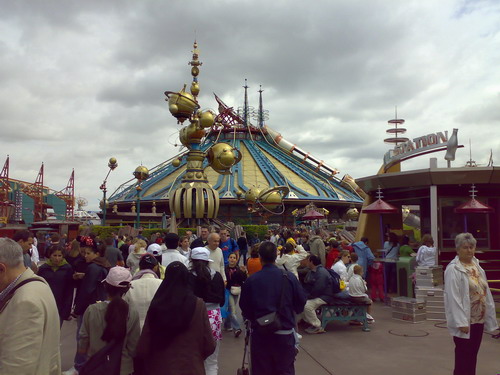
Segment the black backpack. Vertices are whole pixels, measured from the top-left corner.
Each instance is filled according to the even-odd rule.
[[[334,294],[338,293],[341,291],[340,282],[341,279],[339,274],[338,274],[332,269],[327,269],[327,270],[329,273],[332,280],[332,290]]]
[[[123,341],[118,342],[112,341],[92,355],[87,361],[83,367],[79,372],[79,375],[120,375],[122,351],[124,343]]]

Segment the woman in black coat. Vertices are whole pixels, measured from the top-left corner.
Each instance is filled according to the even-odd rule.
[[[71,311],[73,295],[73,289],[74,285],[73,280],[73,270],[71,266],[64,258],[62,250],[56,245],[51,245],[47,251],[48,261],[39,268],[38,275],[44,278],[49,285],[53,293],[57,305],[60,318],[60,324],[62,325],[63,321],[68,319]]]

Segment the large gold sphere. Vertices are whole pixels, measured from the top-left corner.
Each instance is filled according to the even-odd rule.
[[[257,201],[258,197],[261,193],[261,189],[256,187],[251,187],[245,194],[245,201],[248,203],[254,203]]]
[[[214,122],[214,114],[210,111],[204,111],[200,116],[200,126],[203,128],[208,128],[212,126]]]
[[[260,195],[258,197],[259,202],[266,208],[271,211],[274,210],[279,207],[282,203],[282,196],[280,192],[272,188],[271,188],[263,190]]]
[[[240,152],[227,143],[217,143],[208,150],[207,154],[207,158],[210,165],[216,172],[223,174],[229,173],[231,167],[238,163],[241,159],[242,156]]]
[[[133,173],[134,177],[140,181],[142,181],[146,180],[149,176],[149,171],[146,167],[141,165],[142,166],[138,166]]]
[[[172,115],[181,123],[192,116],[192,115],[199,107],[193,95],[185,91],[185,86],[181,91],[176,93],[172,92],[164,92],[168,99],[169,109]]]
[[[199,84],[194,82],[191,85],[190,90],[191,94],[195,96],[197,96],[198,95],[200,91]]]

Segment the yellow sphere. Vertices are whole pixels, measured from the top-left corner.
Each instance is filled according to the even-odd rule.
[[[212,168],[220,173],[223,173],[227,171],[235,164],[239,161],[239,160],[233,151],[233,147],[226,143],[217,143],[208,150],[207,156],[209,163]]]
[[[109,164],[115,164],[117,163],[117,159],[113,157],[112,156],[109,160]]]
[[[245,201],[248,203],[254,203],[256,202],[258,197],[261,193],[261,189],[254,187],[252,188],[250,188],[245,194]]]
[[[281,205],[282,201],[282,196],[280,192],[275,190],[274,192],[272,188],[271,189],[267,189],[261,192],[261,193],[258,197],[259,202],[266,208],[270,210],[273,210],[277,208]]]
[[[177,93],[171,92],[166,92],[167,98],[168,96],[169,109],[172,115],[178,119],[181,123],[191,116],[198,108],[199,106],[195,100],[193,95],[185,91],[185,86],[181,91]]]
[[[143,181],[146,180],[149,176],[149,171],[146,167],[141,165],[136,168],[133,174],[137,180],[138,179],[139,181]]]
[[[192,76],[196,77],[197,76],[199,75],[199,68],[195,66],[193,68],[192,66],[191,72]]]
[[[349,220],[356,220],[358,218],[359,214],[357,208],[350,208],[346,213]]]
[[[193,82],[190,89],[192,95],[196,96],[198,95],[200,91],[199,84]]]
[[[210,111],[206,111],[200,114],[200,126],[203,128],[208,128],[212,126],[214,122],[214,114]]]
[[[174,159],[172,162],[172,166],[176,167],[180,167],[179,166],[181,162],[181,160],[177,158],[178,159]]]

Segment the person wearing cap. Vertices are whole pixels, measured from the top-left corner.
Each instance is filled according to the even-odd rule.
[[[132,288],[125,294],[124,299],[132,305],[139,313],[140,324],[141,330],[142,330],[150,304],[157,290],[162,282],[157,275],[158,269],[158,262],[152,254],[146,252],[142,257],[139,263],[139,270],[133,277],[131,282]]]
[[[217,342],[215,351],[205,361],[205,371],[207,375],[217,375],[218,367],[218,362],[217,358],[222,334],[221,330],[222,326],[222,319],[220,307],[224,305],[225,299],[225,284],[221,274],[209,266],[214,262],[210,258],[210,251],[204,247],[198,247],[191,250],[191,275],[189,283],[194,293],[197,297],[202,298],[205,303],[208,316],[212,330],[213,337]]]
[[[151,254],[156,260],[157,262],[157,268],[155,271],[161,281],[162,280],[166,277],[165,276],[166,267],[161,264],[162,260],[163,249],[162,248],[163,245],[155,244],[150,244],[152,245],[148,246],[147,253]]]
[[[174,233],[167,233],[165,236],[164,241],[167,248],[162,255],[162,260],[161,264],[165,267],[168,267],[169,264],[175,261],[178,261],[184,264],[189,269],[189,260],[177,250],[177,248],[179,241],[179,236]]]
[[[111,268],[107,276],[103,281],[108,297],[106,301],[100,301],[88,307],[84,314],[82,327],[80,329],[80,339],[78,345],[78,350],[80,354],[91,356],[111,342],[114,341],[123,346],[121,358],[120,375],[128,375],[134,373],[134,368],[133,359],[140,335],[140,327],[139,316],[136,310],[129,305],[122,297],[130,288],[132,277],[129,271],[123,267],[118,266]]]

